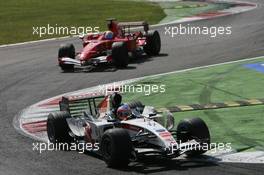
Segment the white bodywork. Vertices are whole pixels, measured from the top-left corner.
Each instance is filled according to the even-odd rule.
[[[81,66],[81,64],[80,60],[74,59],[67,57],[63,57],[62,59],[61,57],[61,62],[63,62],[63,64],[72,64],[70,65],[74,64],[73,65]]]
[[[142,128],[142,131],[139,131],[137,132],[133,130],[129,129],[128,130],[131,136],[132,137],[139,133],[140,132],[144,133],[148,133],[150,135],[154,135],[157,137],[151,137],[143,141],[150,143],[154,145],[157,145],[164,148],[170,147],[172,145],[177,143],[169,131],[161,125],[153,120],[154,119],[144,118],[140,118],[138,119],[134,119],[121,122],[129,125],[134,126],[135,126],[139,128]]]
[[[148,106],[144,106],[143,111],[139,112],[137,108],[132,108],[132,115],[126,120],[121,121],[112,117],[111,112],[109,106],[109,98],[105,96],[103,101],[108,102],[105,109],[101,107],[96,115],[92,115],[91,110],[84,111],[79,117],[73,117],[67,118],[67,122],[70,129],[73,135],[79,138],[88,142],[95,142],[100,143],[104,134],[106,130],[114,128],[122,128],[128,131],[129,134],[134,147],[135,152],[140,153],[146,154],[150,153],[158,153],[163,154],[169,156],[176,157],[183,153],[187,151],[180,149],[188,144],[192,147],[200,143],[194,140],[179,144],[171,134],[176,132],[172,130],[174,127],[174,118],[170,112],[164,112],[163,115],[159,114],[155,111],[154,107]],[[92,103],[89,100],[85,103]],[[89,109],[89,104],[87,107]]]

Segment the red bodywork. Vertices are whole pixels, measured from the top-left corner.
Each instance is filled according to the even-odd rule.
[[[113,42],[126,42],[127,48],[129,52],[132,52],[137,50],[137,48],[144,46],[146,42],[146,39],[141,31],[131,32],[130,31],[130,27],[138,27],[143,26],[145,31],[147,32],[148,28],[148,24],[145,22],[135,22],[117,23],[117,22],[113,20],[109,20],[108,23],[108,27],[109,31],[112,31],[114,35],[112,39],[106,39],[105,36],[105,32],[97,34],[91,34],[81,38],[83,41],[83,48],[81,52],[77,55],[76,59],[81,61],[81,64],[85,65],[90,60],[97,57],[102,56],[106,56],[106,61],[111,61],[112,59],[111,54],[108,54],[108,51],[111,51]]]

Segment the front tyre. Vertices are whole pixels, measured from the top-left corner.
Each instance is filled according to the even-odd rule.
[[[64,111],[63,112],[59,111],[61,112],[50,113],[48,116],[47,123],[47,134],[50,142],[54,144],[62,143],[69,144],[73,142],[73,138],[69,135],[70,129],[66,120],[66,119],[70,117],[70,115],[69,113]]]
[[[59,65],[62,71],[63,70],[65,72],[73,72],[74,70],[74,65],[72,64],[59,64]]]
[[[59,49],[58,54],[58,58],[68,57],[74,59],[75,59],[75,48],[73,44],[66,43],[68,44],[62,44]],[[59,63],[59,65],[64,72],[73,72],[74,70],[74,65],[72,64],[67,64]]]
[[[183,143],[193,139],[200,143],[200,144],[202,147],[199,147],[193,150],[187,152],[185,153],[189,156],[196,156],[204,153],[209,149],[203,149],[203,146],[206,148],[209,148],[210,144],[210,135],[209,130],[206,124],[202,119],[198,118],[193,118],[191,119],[185,119],[181,121],[180,122],[177,127],[177,141]]]
[[[132,143],[129,135],[127,131],[121,128],[113,128],[115,129],[110,129],[105,132],[102,138],[100,145],[101,152],[104,159],[104,160],[109,167],[117,168],[121,168],[127,166],[129,163],[132,151]]]
[[[125,42],[116,42],[112,44],[112,57],[114,65],[119,68],[123,68],[127,67],[129,61],[127,45]]]

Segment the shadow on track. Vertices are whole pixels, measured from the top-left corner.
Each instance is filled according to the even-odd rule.
[[[78,68],[76,67],[74,71],[70,72],[63,72],[62,70],[62,73],[85,73],[102,72],[114,72],[118,70],[131,70],[136,69],[136,66],[132,66],[128,65],[127,67],[123,68],[117,68],[112,64],[108,63],[104,63],[106,64],[103,64],[89,68]],[[144,62],[148,62],[152,61],[156,58],[161,57],[166,57],[169,55],[165,53],[161,53],[157,56],[150,56],[152,57],[145,55],[138,56],[135,58],[131,57],[129,63],[130,64],[143,64]]]
[[[129,165],[126,169],[122,169],[122,171],[127,171],[131,172],[132,171],[139,173],[143,173],[147,174],[154,173],[170,171],[170,170],[185,171],[189,169],[199,168],[201,167],[218,166],[217,162],[211,161],[205,161],[190,159],[173,159],[175,160],[168,159],[158,156],[146,156],[141,158],[138,162],[134,162]]]
[[[164,172],[172,170],[183,171],[185,171],[191,169],[203,167],[209,167],[218,166],[217,162],[221,159],[219,159],[209,156],[202,155],[195,158],[189,158],[191,159],[186,158],[174,159],[170,159],[163,157],[159,155],[149,155],[147,156],[143,156],[139,157],[137,161],[133,162],[130,163],[129,166],[118,170],[125,172],[131,172],[142,173],[146,174]],[[103,161],[102,157],[94,153],[88,152],[86,154],[87,156],[91,156],[99,159]],[[107,165],[104,166],[107,167]]]

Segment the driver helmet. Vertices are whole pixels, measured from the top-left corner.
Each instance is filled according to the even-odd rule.
[[[104,35],[105,39],[113,39],[113,34],[114,36],[113,32],[109,31],[106,31],[105,33],[105,37]]]
[[[117,111],[117,118],[120,120],[126,120],[132,113],[132,112],[128,104],[124,104],[118,108]]]
[[[112,107],[117,109],[121,104],[122,100],[122,96],[118,93],[117,92],[113,93],[110,97],[111,102],[112,106]]]

